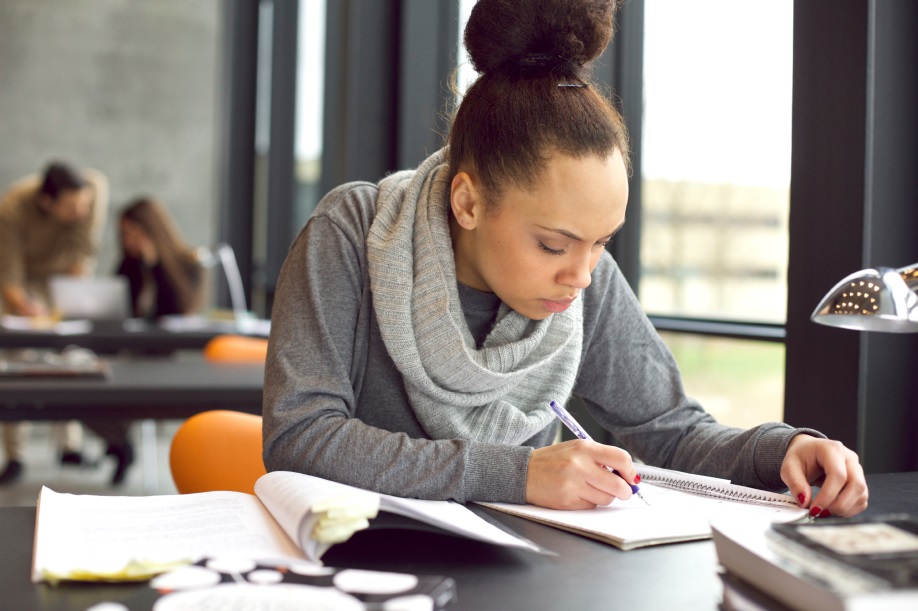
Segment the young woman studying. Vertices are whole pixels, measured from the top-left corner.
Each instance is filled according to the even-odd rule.
[[[553,508],[587,508],[630,497],[637,479],[631,454],[648,464],[731,479],[736,484],[790,492],[814,515],[853,515],[866,508],[868,492],[856,453],[814,431],[772,422],[746,431],[721,425],[684,393],[676,363],[646,317],[606,247],[627,218],[628,137],[619,113],[589,80],[588,67],[610,41],[617,1],[479,0],[470,17],[463,41],[480,76],[464,97],[450,131],[447,145],[414,170],[395,173],[378,183],[349,183],[329,192],[292,246],[278,282],[265,377],[264,460],[267,469],[298,471],[389,494],[421,498],[533,503]],[[553,444],[560,424],[548,406],[553,399],[563,405],[572,394],[581,397],[591,414],[629,450],[581,439]]]

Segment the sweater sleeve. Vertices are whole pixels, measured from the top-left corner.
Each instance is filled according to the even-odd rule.
[[[413,416],[394,387],[402,383],[397,373],[391,373],[392,394],[370,397],[360,391],[366,369],[367,336],[371,327],[363,245],[366,218],[340,224],[333,215],[321,214],[321,207],[295,240],[280,273],[273,309],[265,376],[263,415],[264,462],[267,469],[301,472],[384,493],[413,498],[468,500],[499,500],[523,502],[530,448],[474,443],[462,440],[431,440],[416,431],[409,436]],[[358,415],[359,407],[389,414],[384,421],[375,416],[374,426]],[[357,198],[359,194],[336,190],[328,198]],[[375,375],[390,375],[377,366]]]
[[[584,353],[575,393],[581,398],[601,426],[612,433],[637,458],[647,463],[677,470],[725,478],[741,485],[774,490],[787,488],[780,478],[780,468],[790,440],[799,433],[825,437],[813,429],[798,429],[782,423],[768,423],[746,430],[721,425],[695,401],[685,394],[678,367],[671,353],[655,330],[611,257],[606,254],[594,273],[589,298],[585,303]]]

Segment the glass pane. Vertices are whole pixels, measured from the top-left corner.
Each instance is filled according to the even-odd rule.
[[[651,314],[783,323],[786,315],[787,226],[790,170],[792,58],[792,0],[700,0],[689,3],[679,0],[653,0],[645,3],[644,106],[642,149],[642,206],[640,300]]]
[[[319,191],[322,149],[325,43],[326,19],[326,0],[311,0],[299,4],[299,16],[297,98],[295,157],[296,200],[294,214],[294,221],[297,227],[301,226],[311,214],[322,195]]]
[[[458,45],[457,55],[458,61],[457,80],[457,88],[460,93],[464,93],[472,83],[477,78],[478,74],[474,69],[469,61],[468,55],[463,44],[463,39],[464,29],[476,0],[458,0],[459,6],[459,22]]]
[[[779,422],[783,420],[784,378],[785,349],[783,344],[757,341],[738,340],[680,333],[662,332],[661,336],[670,348],[679,364],[687,394],[700,402],[718,421],[731,426],[749,428],[765,422]]]

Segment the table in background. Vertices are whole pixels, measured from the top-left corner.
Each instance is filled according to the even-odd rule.
[[[456,580],[458,599],[451,611],[590,609],[669,609],[713,611],[718,608],[722,590],[714,547],[711,540],[658,546],[623,552],[603,543],[515,517],[472,506],[479,511],[559,555],[540,555],[422,531],[382,530],[357,532],[350,541],[333,547],[323,559],[331,566],[450,576]],[[67,584],[55,587],[29,582],[35,508],[1,508],[0,513],[0,587],[7,608],[27,611],[34,609],[82,610],[101,601],[119,602],[131,609],[150,609],[158,595],[146,585]],[[867,476],[871,491],[870,514],[901,512],[918,513],[918,472]]]
[[[240,333],[239,329],[232,321],[214,321],[200,325],[190,324],[177,330],[170,330],[152,322],[139,319],[131,319],[124,321],[95,321],[87,324],[87,330],[74,333],[59,333],[41,330],[12,330],[0,328],[0,349],[42,348],[59,350],[69,345],[75,345],[90,349],[101,354],[128,352],[152,354],[166,354],[176,350],[202,349],[208,341],[217,335],[229,333]]]
[[[199,352],[180,352],[165,356],[124,356],[102,357],[111,367],[111,378],[42,378],[0,379],[0,421],[77,420],[117,418],[141,421],[142,457],[144,489],[151,493],[158,478],[156,454],[156,431],[155,420],[187,418],[195,414],[212,409],[225,409],[261,414],[264,364],[208,363]]]
[[[161,356],[124,356],[102,357],[111,366],[111,378],[40,378],[0,379],[0,420],[53,420],[114,417],[136,419],[162,419],[185,418],[209,409],[228,409],[261,414],[264,364],[208,363],[199,352]]]

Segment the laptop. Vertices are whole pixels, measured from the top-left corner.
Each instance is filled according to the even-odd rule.
[[[129,319],[131,313],[130,292],[127,278],[122,276],[84,277],[70,276],[52,276],[49,281],[49,292],[53,308],[59,313],[62,319],[117,320]]]

